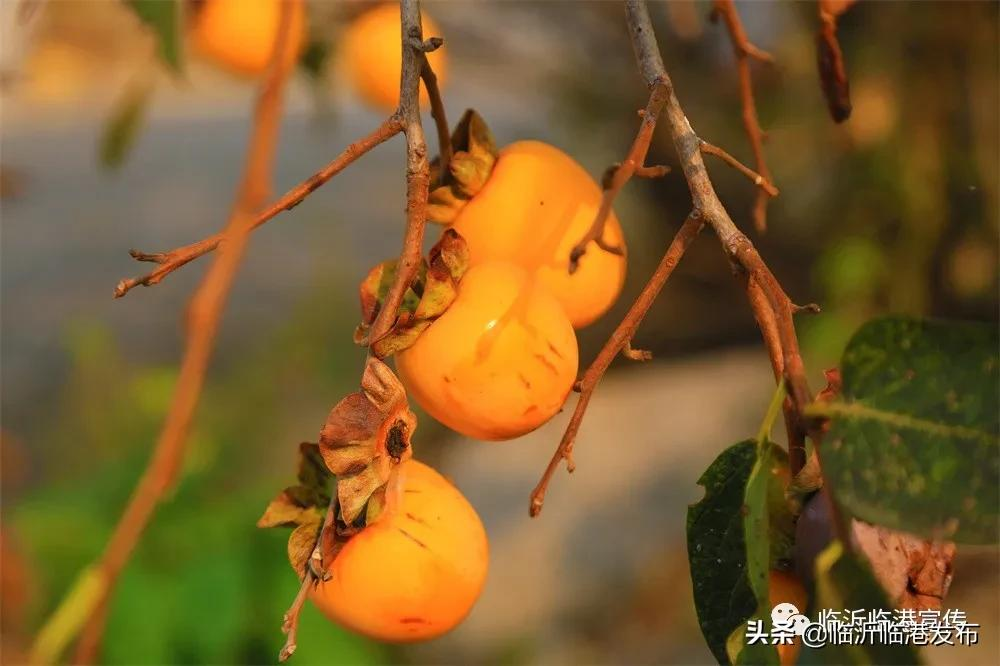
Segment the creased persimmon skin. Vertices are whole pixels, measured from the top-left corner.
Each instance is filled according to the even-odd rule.
[[[457,298],[442,316],[420,335],[412,346],[396,355],[396,369],[410,396],[433,417],[457,432],[479,440],[504,440],[518,437],[542,425],[560,410],[575,380],[578,363],[578,351],[574,330],[554,297],[519,267],[509,263],[493,262],[471,267],[460,282]]]
[[[451,226],[468,241],[472,264],[498,260],[514,262],[533,272],[560,302],[574,327],[581,328],[591,323],[607,311],[618,297],[624,282],[626,267],[626,257],[608,253],[591,242],[574,275],[568,273],[570,251],[589,229],[600,205],[601,189],[586,171],[568,155],[555,147],[538,141],[518,141],[503,148],[484,187],[462,209]],[[610,245],[625,248],[622,232],[617,218],[612,210],[605,225],[604,240]]]
[[[436,471],[420,462],[410,459],[398,465],[390,482],[393,496],[381,518],[350,539],[334,560],[329,570],[331,578],[310,591],[310,599],[330,619],[368,637],[387,642],[411,642],[435,638],[451,630],[467,616],[482,590],[488,570],[488,544],[486,534],[478,515],[462,494]]]
[[[248,77],[256,77],[263,74],[270,61],[281,19],[281,0],[207,0],[197,12],[191,36],[196,50],[202,55],[230,72]],[[292,7],[292,23],[290,37],[293,41],[287,57],[293,61],[297,59],[304,43],[306,19],[303,2],[293,2]]]
[[[398,4],[394,2],[381,4],[369,10],[354,20],[345,32],[341,41],[340,67],[355,91],[363,101],[374,108],[389,112],[395,110],[399,102],[400,75],[402,63],[400,36],[400,14]],[[447,57],[442,47],[426,55],[441,87],[445,84],[447,76]],[[443,36],[437,26],[425,13],[421,14],[424,39]],[[428,104],[428,96],[421,82],[420,97],[421,104]]]

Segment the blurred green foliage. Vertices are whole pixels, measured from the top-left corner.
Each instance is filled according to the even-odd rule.
[[[253,526],[272,496],[294,478],[298,439],[316,435],[302,424],[320,423],[326,407],[355,380],[362,356],[351,344],[327,344],[328,339],[350,340],[349,320],[335,315],[339,305],[349,312],[353,307],[323,298],[323,308],[307,296],[299,312],[274,335],[227,367],[217,368],[202,403],[179,486],[159,511],[122,578],[112,601],[104,658],[109,663],[271,663],[282,645],[281,618],[299,588],[285,554],[286,533],[280,530],[258,530]],[[36,564],[29,582],[36,593],[31,611],[37,622],[49,612],[80,569],[99,554],[146,460],[170,400],[176,373],[172,367],[133,367],[123,360],[109,331],[97,322],[82,322],[68,335],[67,347],[73,366],[52,411],[60,416],[47,422],[32,440],[42,452],[39,473],[47,480],[5,512],[25,557]],[[308,605],[300,626],[296,664],[373,663],[386,660],[385,649],[337,628]],[[286,417],[276,405],[288,409],[297,404],[313,418]]]

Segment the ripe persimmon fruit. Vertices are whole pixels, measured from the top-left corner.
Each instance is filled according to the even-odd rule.
[[[195,15],[191,35],[195,49],[205,57],[228,71],[248,77],[256,77],[264,72],[270,60],[275,44],[281,18],[281,4],[290,0],[205,0]],[[290,36],[293,41],[287,51],[289,60],[297,60],[305,39],[306,20],[304,2],[292,1],[292,23]]]
[[[607,245],[621,248],[622,255],[613,254],[591,243],[574,273],[568,272],[570,252],[590,228],[601,202],[601,189],[581,165],[561,150],[542,141],[517,141],[501,149],[485,184],[460,210],[450,225],[468,242],[472,265],[498,260],[516,263],[531,272],[558,300],[575,328],[586,326],[606,312],[618,297],[624,282],[626,267],[624,239],[617,217],[611,211],[605,225],[603,239]]]
[[[330,578],[310,590],[310,599],[330,619],[368,637],[387,642],[409,642],[435,638],[454,628],[469,612],[482,590],[488,569],[488,544],[485,531],[475,510],[458,490],[435,470],[413,459],[400,463],[390,478],[386,508],[378,520],[351,537],[336,556],[329,569]]]
[[[383,3],[369,10],[354,20],[344,33],[341,43],[340,61],[341,69],[359,97],[367,104],[381,110],[392,111],[398,107],[401,65],[402,67],[400,12],[397,3]],[[447,58],[440,48],[426,55],[441,87],[447,74]],[[437,25],[422,12],[423,35],[427,38],[441,35]],[[428,103],[427,94],[421,83],[420,99],[422,104]]]
[[[783,603],[792,603],[802,614],[806,612],[808,604],[808,595],[799,578],[793,573],[777,570],[771,570],[769,574],[769,595],[772,608]],[[796,663],[801,647],[801,639],[795,638],[793,643],[787,644],[780,644],[776,646],[781,666],[790,666]]]
[[[579,362],[575,332],[557,300],[522,268],[507,262],[489,262],[472,266],[461,279],[455,301],[410,346],[396,355],[396,369],[410,396],[434,418],[460,433],[482,440],[502,440],[518,437],[538,427],[559,411],[574,383]]]

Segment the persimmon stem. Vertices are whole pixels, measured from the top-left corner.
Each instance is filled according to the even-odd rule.
[[[433,103],[439,107],[435,114],[440,140],[450,143],[443,106],[433,73],[426,59],[426,52],[441,45],[440,38],[423,41],[419,0],[401,0],[402,68],[399,108],[392,117],[398,119],[406,138],[406,178],[407,186],[406,231],[395,277],[369,333],[369,355],[374,354],[372,345],[391,329],[404,294],[413,281],[422,258],[422,245],[426,222],[430,180],[430,170],[419,106],[419,83],[423,77]],[[310,559],[319,559],[322,568],[319,572],[307,565],[298,594],[283,619],[282,630],[288,635],[279,656],[282,663],[295,651],[299,616],[310,586],[326,575],[327,562],[323,561],[323,544],[331,529],[335,529],[338,492],[334,491]],[[445,154],[441,156],[446,167]]]

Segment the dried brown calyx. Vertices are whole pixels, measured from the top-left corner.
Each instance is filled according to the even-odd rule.
[[[457,296],[459,282],[469,266],[469,252],[465,241],[455,230],[447,229],[420,266],[417,277],[405,293],[392,329],[377,340],[369,340],[369,333],[396,275],[396,260],[384,262],[371,270],[360,286],[362,322],[355,331],[354,337],[356,344],[369,346],[376,357],[384,358],[411,346],[420,334],[445,312]]]
[[[294,530],[289,539],[288,552],[293,568],[303,577],[309,565],[318,578],[323,578],[322,568],[350,536],[379,518],[386,506],[386,490],[393,468],[411,456],[410,438],[417,425],[416,418],[410,410],[404,389],[392,370],[377,358],[369,358],[361,381],[361,390],[348,395],[332,409],[321,432],[319,443],[301,443],[297,485],[286,488],[270,503],[258,523],[259,527],[293,526]],[[321,562],[314,562],[317,543],[331,499],[331,480],[335,480],[334,529],[323,535]]]
[[[437,162],[432,165],[432,183],[436,184],[430,193],[428,205],[428,221],[444,224],[451,224],[468,201],[482,189],[491,174],[497,159],[498,151],[492,134],[484,120],[476,111],[468,109],[456,126],[451,137],[453,153],[446,172],[441,174]]]

